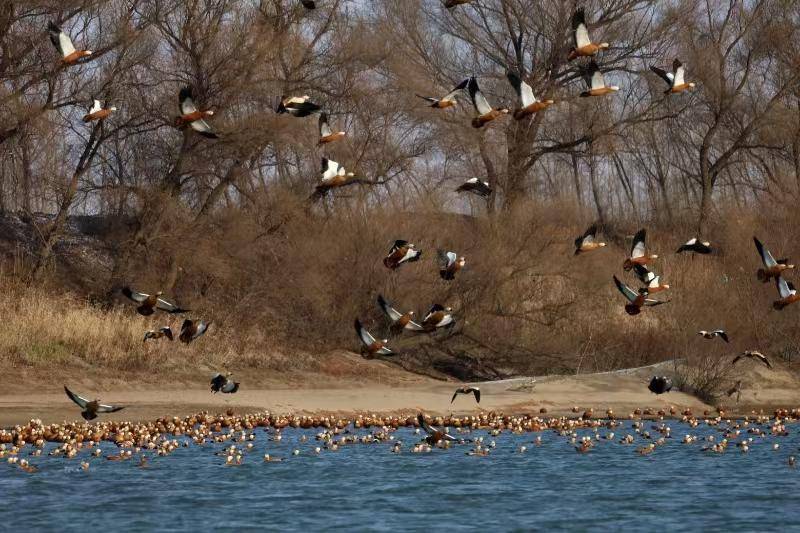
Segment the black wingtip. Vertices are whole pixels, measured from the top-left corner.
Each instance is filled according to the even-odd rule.
[[[48,21],[48,30],[52,32],[59,33],[61,32],[61,28],[52,21]]]

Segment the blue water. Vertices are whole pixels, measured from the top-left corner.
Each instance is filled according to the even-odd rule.
[[[436,529],[487,531],[552,530],[605,531],[622,528],[626,531],[677,530],[714,531],[800,531],[800,470],[788,467],[788,455],[800,456],[798,425],[789,425],[789,437],[755,437],[749,454],[731,446],[723,455],[700,451],[706,443],[682,444],[683,434],[723,436],[718,430],[706,427],[692,428],[670,421],[673,437],[649,456],[640,456],[635,449],[649,441],[638,437],[633,445],[619,445],[619,438],[632,431],[629,423],[614,429],[615,440],[598,442],[591,452],[580,455],[569,442],[552,431],[490,437],[487,431],[475,431],[467,437],[483,436],[485,444],[495,439],[497,445],[488,457],[467,457],[471,444],[416,455],[409,450],[420,437],[407,428],[393,434],[405,444],[403,453],[391,454],[391,443],[345,445],[336,450],[314,454],[316,431],[284,429],[282,442],[275,442],[259,427],[253,447],[239,467],[224,467],[224,458],[213,454],[231,443],[180,448],[167,457],[150,456],[149,468],[139,469],[137,459],[116,463],[81,452],[76,459],[23,456],[41,469],[30,475],[3,461],[0,465],[0,531],[121,531],[282,530],[418,531]],[[114,444],[103,443],[103,456],[118,453]],[[263,463],[265,450],[284,462]],[[88,472],[80,468],[81,459],[92,463]],[[542,436],[542,446],[531,443],[537,434]],[[516,453],[520,444],[529,447],[526,453]],[[578,435],[593,435],[592,430],[580,430]],[[781,444],[778,451],[771,450],[774,442]],[[298,442],[304,433],[309,441]]]

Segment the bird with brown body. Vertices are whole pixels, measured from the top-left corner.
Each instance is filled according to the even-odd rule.
[[[767,357],[760,352],[755,350],[745,350],[742,354],[738,355],[733,359],[731,364],[734,365],[739,361],[743,359],[751,359],[763,364],[768,368],[772,368],[771,364]]]
[[[792,264],[789,264],[788,259],[782,259],[776,260],[768,249],[764,247],[759,238],[753,237],[754,243],[761,259],[764,267],[757,270],[757,279],[765,283],[774,278],[781,276],[784,271],[796,267]]]
[[[569,62],[580,57],[590,57],[595,55],[601,50],[607,49],[611,46],[608,42],[595,43],[591,40],[585,18],[585,12],[584,8],[579,8],[574,12],[572,17],[573,47],[570,51],[568,58]]]
[[[636,265],[645,265],[653,261],[658,258],[658,255],[648,255],[646,252],[646,230],[643,228],[638,231],[634,236],[632,242],[630,256],[626,258],[623,264],[623,269],[626,271],[630,271]]]

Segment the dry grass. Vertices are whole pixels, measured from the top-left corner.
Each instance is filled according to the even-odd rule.
[[[671,299],[670,303],[629,318],[611,280],[613,273],[638,286],[632,275],[622,273],[621,264],[629,245],[626,239],[645,223],[618,221],[604,231],[609,247],[585,256],[573,256],[572,241],[588,224],[570,205],[525,204],[518,212],[476,217],[443,213],[435,204],[410,205],[404,214],[388,214],[384,209],[349,206],[343,198],[335,214],[308,216],[301,204],[277,197],[263,207],[269,214],[258,227],[229,212],[187,245],[175,237],[150,250],[132,267],[129,283],[146,291],[158,289],[168,274],[168,264],[157,259],[172,253],[181,270],[171,295],[194,310],[193,315],[215,322],[207,336],[191,346],[161,342],[141,344],[143,331],[162,325],[165,314],[149,319],[136,315],[131,305],[120,300],[107,311],[71,294],[57,294],[64,281],[55,277],[44,287],[25,288],[6,275],[0,310],[6,318],[0,339],[3,357],[19,365],[70,364],[126,369],[180,369],[199,364],[265,368],[276,374],[333,368],[329,354],[360,348],[351,326],[357,316],[377,335],[389,334],[374,300],[380,292],[402,310],[415,309],[419,317],[435,302],[454,308],[459,324],[451,333],[393,338],[390,345],[401,353],[399,360],[405,368],[470,378],[517,374],[584,373],[640,366],[677,358],[689,361],[683,386],[711,399],[725,380],[724,363],[744,349],[759,349],[785,363],[794,361],[800,341],[796,305],[778,313],[770,308],[776,288],[755,281],[758,260],[751,237],[758,234],[778,256],[800,257],[800,247],[789,230],[795,222],[793,213],[774,214],[781,223],[731,211],[728,224],[713,228],[708,237],[720,252],[710,257],[677,255],[673,251],[693,233],[681,227],[648,226],[648,246],[661,258],[652,266],[673,289],[657,297]],[[404,238],[423,248],[423,259],[391,273],[381,262],[392,240]],[[438,246],[467,256],[467,266],[454,282],[440,281],[434,257]],[[732,338],[731,344],[699,338],[698,329],[726,328]],[[100,274],[88,282],[98,295],[107,291],[107,280]]]

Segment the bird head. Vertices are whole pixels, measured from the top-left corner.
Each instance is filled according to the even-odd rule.
[[[670,287],[670,285],[668,284],[664,284],[663,287],[665,289],[669,289]]]
[[[709,247],[711,243],[707,241],[703,241],[702,244],[707,247]]]
[[[158,291],[154,294],[157,296],[161,296],[163,293],[162,291]]]
[[[696,83],[692,82],[691,82],[687,85],[691,88],[692,88],[696,87]]]
[[[659,256],[655,254],[649,256],[650,259],[657,259]]]
[[[616,92],[620,90],[619,86],[615,86],[611,85],[613,86],[608,86],[607,88],[612,91]]]
[[[111,111],[117,111],[117,107],[116,106],[112,106],[108,109]]]
[[[93,54],[93,51],[89,50],[85,50],[87,51],[84,51],[84,55],[88,56]]]
[[[206,110],[204,113],[209,116],[213,116],[214,115],[214,111],[212,110]]]
[[[602,44],[601,42],[598,46],[599,49],[607,49],[610,47],[610,43],[604,42]]]
[[[606,243],[604,242],[599,242],[598,245],[600,247],[605,247],[606,245]]]
[[[345,174],[347,175],[345,176],[349,177],[353,177],[356,175],[352,172],[349,172]]]
[[[507,114],[509,113],[509,109],[507,108],[502,108],[498,110],[498,111],[503,114]]]
[[[415,315],[415,311],[409,311],[408,314],[413,317]]]

